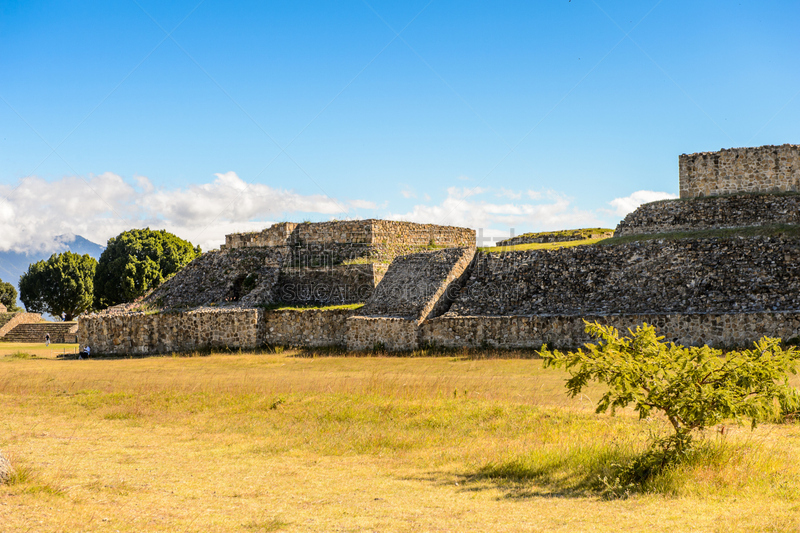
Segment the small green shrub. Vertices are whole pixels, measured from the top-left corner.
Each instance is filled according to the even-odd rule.
[[[728,419],[749,419],[752,427],[762,421],[772,420],[781,415],[776,411],[797,412],[800,405],[797,391],[788,384],[788,372],[796,373],[796,363],[800,354],[794,347],[782,348],[780,339],[763,337],[750,350],[723,352],[706,346],[686,348],[676,344],[663,342],[663,337],[658,337],[653,326],[645,324],[634,331],[629,330],[630,336],[621,337],[615,328],[587,322],[586,331],[599,340],[598,344],[587,344],[586,349],[570,353],[550,352],[545,345],[541,351],[545,367],[563,367],[572,375],[566,385],[571,396],[577,396],[590,380],[607,384],[608,390],[599,401],[595,412],[614,411],[632,404],[642,420],[655,411],[664,414],[674,430],[670,435],[653,437],[649,451],[621,469],[620,483],[639,483],[673,465],[684,461],[693,452],[693,436],[698,431]]]

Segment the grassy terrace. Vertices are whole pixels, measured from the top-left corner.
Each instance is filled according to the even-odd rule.
[[[486,252],[497,253],[524,250],[532,250],[541,249],[548,250],[561,248],[596,244],[601,245],[614,245],[640,241],[715,238],[753,237],[762,236],[768,237],[775,236],[784,236],[792,238],[800,238],[800,226],[794,225],[772,225],[737,228],[671,232],[667,233],[648,234],[617,237],[548,243],[537,243],[500,247],[482,247],[477,249]]]
[[[578,240],[584,240],[589,238],[593,235],[613,232],[613,229],[605,228],[583,228],[579,229],[562,230],[546,232],[534,232],[522,234],[515,237],[515,238],[526,237],[534,238],[543,237],[553,237],[559,242],[580,237]]]
[[[775,236],[784,236],[794,238],[800,237],[800,226],[794,225],[773,225],[769,226],[759,226],[736,228],[686,231],[618,237],[614,237],[602,240],[599,244],[612,245],[639,241],[663,239],[667,240],[713,238],[753,237],[760,236],[770,237]]]
[[[531,243],[508,246],[483,247],[477,249],[484,252],[497,253],[526,250],[548,250],[585,245],[596,244],[608,239],[597,238],[595,239],[587,239],[574,241],[570,241],[547,243]]]
[[[486,352],[449,352],[436,357],[319,357],[311,352],[297,352],[95,360],[53,360],[41,345],[15,348],[40,357],[0,356],[0,403],[3,407],[0,447],[18,469],[10,485],[0,487],[0,531],[526,531],[798,531],[800,519],[800,425],[767,423],[754,430],[733,424],[724,435],[708,430],[708,446],[691,462],[618,499],[605,498],[615,467],[642,450],[649,431],[661,432],[667,422],[658,418],[641,422],[628,410],[614,417],[593,414],[600,388],[574,399],[564,394],[565,373],[545,369],[527,353],[504,352],[505,360]]]
[[[342,309],[353,310],[363,307],[364,303],[355,303],[351,304],[347,304],[324,306],[293,306],[282,304],[275,304],[263,306],[263,309],[269,311],[280,311],[291,310],[295,311],[316,310],[338,310]]]

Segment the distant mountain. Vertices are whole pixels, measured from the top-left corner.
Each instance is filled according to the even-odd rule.
[[[61,235],[56,238],[57,245],[54,249],[30,253],[9,251],[0,251],[0,279],[13,284],[17,290],[20,276],[27,271],[29,264],[48,258],[54,253],[60,253],[68,250],[82,255],[86,253],[98,260],[105,247],[90,241],[78,235]],[[17,302],[22,308],[22,301]]]

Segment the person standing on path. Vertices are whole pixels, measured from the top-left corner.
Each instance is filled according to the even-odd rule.
[[[50,337],[49,333],[46,333],[45,338],[45,342],[46,346],[49,346],[50,342]]]

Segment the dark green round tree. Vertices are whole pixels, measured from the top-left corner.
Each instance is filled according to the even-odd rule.
[[[6,307],[8,312],[14,312],[22,310],[17,306],[17,296],[18,294],[16,288],[11,283],[0,281],[0,302]]]
[[[21,276],[19,283],[20,291],[20,298],[29,312],[48,313],[55,316],[65,315],[65,320],[71,320],[77,315],[91,308],[93,299],[93,282],[98,261],[87,254],[79,255],[68,251],[60,254],[53,254],[50,258],[29,265],[27,272]]]
[[[147,228],[128,230],[109,240],[107,247],[101,254],[94,281],[95,290],[94,297],[95,308],[100,309],[126,302],[130,302],[161,284],[165,279],[174,274],[201,253],[200,247],[193,247],[191,243],[180,238],[164,230],[151,230]]]

